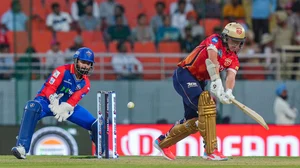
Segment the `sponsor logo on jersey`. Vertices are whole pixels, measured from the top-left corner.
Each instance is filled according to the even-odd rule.
[[[218,42],[218,38],[217,37],[213,37],[211,41],[214,43],[217,43]]]
[[[53,77],[57,78],[60,74],[61,73],[57,70],[55,70],[54,74],[53,72]]]
[[[49,81],[49,82],[51,85],[55,82],[55,78],[51,77]]]
[[[197,87],[198,87],[197,83],[195,82],[188,82],[187,84],[188,88]]]
[[[64,93],[63,92],[68,94],[71,95],[74,93],[71,89],[64,86],[60,89],[60,92]]]
[[[69,84],[72,85],[72,81],[71,83],[70,79],[66,80],[64,80],[64,82]]]
[[[226,66],[227,66],[231,65],[232,61],[231,59],[227,58],[226,57],[224,64]]]

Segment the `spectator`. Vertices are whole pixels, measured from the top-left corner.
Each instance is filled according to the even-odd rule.
[[[157,3],[156,1],[155,7],[156,11],[156,15],[151,18],[151,20],[150,24],[155,34],[156,33],[157,33],[158,28],[162,26],[163,24],[163,19],[164,13],[166,6],[164,2],[158,1]]]
[[[84,31],[93,31],[100,30],[100,20],[95,17],[92,12],[93,12],[93,6],[91,5],[87,5],[85,8],[85,14],[80,17],[79,22],[80,29]]]
[[[269,19],[271,16],[273,12],[274,14],[276,7],[276,0],[252,0],[252,25],[255,36],[255,42],[260,42],[262,34],[267,33],[269,33]],[[271,6],[272,8],[269,7]]]
[[[66,64],[65,63],[65,61],[63,53],[60,49],[60,43],[57,41],[53,40],[51,43],[51,49],[47,51],[46,56],[46,70],[48,70],[47,73],[51,73],[54,68],[60,65]]]
[[[123,21],[123,17],[119,15],[120,16],[116,16],[116,25],[114,25],[110,26],[107,30],[106,39],[108,41],[131,41],[131,32],[130,28],[126,25],[124,25]]]
[[[220,18],[221,16],[221,11],[222,11],[219,3],[216,2],[216,0],[206,0],[205,5],[205,9],[204,7],[205,13],[205,17],[208,18]]]
[[[117,45],[117,47],[118,53],[112,57],[112,65],[114,70],[117,75],[117,79],[119,80],[126,79],[140,79],[143,72],[143,67],[141,63],[138,59],[136,59],[134,55],[130,54],[127,54],[127,47],[125,43],[123,42],[119,42]]]
[[[115,8],[117,6],[117,2],[116,4],[115,0],[108,0],[106,1],[101,3],[100,6],[100,18],[105,19],[103,20],[107,20],[107,18],[113,17]]]
[[[143,13],[138,15],[138,23],[137,27],[133,29],[132,34],[134,42],[135,41],[145,42],[150,41],[154,41],[155,37],[155,36],[152,29],[151,28],[147,23],[147,19],[145,14]]]
[[[294,35],[294,39],[293,39],[295,43],[295,44],[300,45],[300,2],[299,0],[297,1],[292,5],[292,9],[293,13],[291,15],[288,19],[288,23],[291,28],[293,29]]]
[[[74,53],[80,48],[84,47],[83,44],[83,40],[81,36],[79,35],[77,35],[74,39],[74,43],[73,45],[66,49],[65,54],[66,54],[70,55]],[[74,63],[72,62],[74,61],[72,57],[68,56],[66,60],[66,62],[70,63]]]
[[[36,53],[36,51],[33,47],[29,46],[25,52],[27,54],[21,57],[17,58],[16,64],[16,68],[15,77],[20,80],[21,79],[32,80],[36,80],[40,78],[40,63],[39,59],[31,55],[32,54]]]
[[[248,30],[246,33],[246,37],[244,46],[243,47],[240,52],[242,54],[248,56],[243,58],[240,57],[239,59],[241,63],[242,62],[249,64],[249,65],[245,65],[241,67],[241,70],[245,69],[246,71],[250,71],[250,70],[255,68],[255,66],[259,65],[260,61],[261,62],[259,58],[253,58],[253,55],[260,52],[260,50],[259,46],[255,43],[254,38],[254,34],[252,30]],[[259,75],[255,74],[255,78],[253,74],[237,74],[238,78],[241,79],[258,79],[266,77],[263,75]],[[270,59],[269,61],[267,57],[267,64],[270,65]],[[266,57],[270,56],[269,55],[266,54]],[[265,59],[263,59],[263,62],[265,62]],[[253,65],[250,65],[251,63]],[[253,66],[254,64],[254,68]]]
[[[275,50],[280,51],[281,51],[281,47],[285,45],[290,45],[292,44],[293,34],[293,30],[288,26],[287,21],[288,14],[284,11],[278,11],[275,13],[277,25],[276,28],[272,30],[272,34],[274,41],[274,46]]]
[[[184,35],[185,33],[185,38],[181,38],[180,42],[181,46],[181,52],[186,53],[190,53],[198,44],[199,46],[200,40],[200,39],[196,37],[193,37],[192,32],[192,28],[191,26],[187,26],[184,31],[185,32]]]
[[[163,18],[163,22],[164,22],[163,26],[159,28],[157,33],[156,36],[156,40],[157,42],[166,41],[178,41],[180,36],[180,31],[176,28],[171,26],[171,19],[169,15],[165,15]]]
[[[26,31],[27,29],[27,22],[28,18],[22,11],[22,9],[21,4],[19,0],[13,0],[11,4],[11,9],[4,13],[1,19],[1,23],[4,27],[5,30],[14,31]]]
[[[184,13],[188,13],[190,11],[194,10],[193,6],[191,2],[191,0],[179,0],[176,2],[174,2],[170,4],[170,15],[172,15],[178,10],[180,5],[178,4],[184,2],[186,4],[184,9]]]
[[[67,49],[66,52],[67,53],[74,53],[75,52],[80,48],[84,47],[83,44],[83,40],[81,36],[79,35],[77,35],[74,39],[74,44]]]
[[[172,15],[172,26],[175,27],[181,31],[179,32],[183,32],[184,31],[184,27],[186,27],[188,23],[186,16],[185,10],[186,2],[185,0],[179,0],[178,3],[178,8]]]
[[[0,45],[3,44],[9,44],[8,38],[6,33],[4,31],[0,31]]]
[[[255,43],[254,38],[254,34],[252,30],[248,30],[246,33],[246,37],[247,37],[245,41],[245,43],[240,53],[250,56],[256,53],[259,53],[260,51],[259,46]]]
[[[275,124],[280,125],[291,125],[295,124],[296,116],[297,118],[298,110],[295,108],[291,107],[287,101],[288,97],[288,93],[287,88],[285,84],[281,84],[277,87],[276,92],[276,96],[273,107],[275,116]]]
[[[4,43],[0,45],[0,54],[4,54],[4,57],[0,57],[0,70],[3,72],[0,72],[0,79],[10,79],[12,77],[14,62],[13,57],[11,55],[7,55],[10,53],[10,45],[8,43]]]
[[[228,3],[224,6],[223,11],[223,17],[226,19],[233,20],[240,19],[244,19],[245,17],[245,11],[243,7],[239,2],[239,0],[231,0],[230,3]]]
[[[187,13],[187,17],[188,25],[191,26],[192,32],[191,32],[193,37],[195,37],[199,38],[199,41],[202,41],[204,38],[204,28],[198,24],[197,19],[198,21],[197,13],[195,11],[191,11]],[[185,38],[185,34],[183,32],[182,37]]]
[[[72,21],[72,20],[69,14],[65,12],[61,12],[60,7],[61,6],[57,3],[53,3],[52,6],[52,10],[53,12],[48,15],[46,20],[46,24],[50,30],[54,32],[59,31],[66,32],[70,31],[70,25]]]
[[[92,15],[97,19],[99,19],[99,11],[98,4],[92,0],[78,0],[74,2],[73,2],[71,6],[71,13],[73,20],[77,22],[78,20],[79,22],[80,17],[84,15],[85,14],[85,10],[86,6],[92,6]]]
[[[261,45],[261,52],[267,55],[268,54],[274,53],[274,45],[273,41],[274,41],[272,36],[268,33],[266,33],[262,35],[262,38],[260,43]]]
[[[116,5],[114,11],[114,15],[112,16],[107,18],[107,23],[109,26],[114,25],[116,25],[117,19],[119,17],[121,17],[122,21],[124,25],[128,25],[128,23],[127,19],[125,15],[125,8],[121,5]]]

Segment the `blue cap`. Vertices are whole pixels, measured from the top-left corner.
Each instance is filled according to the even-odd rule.
[[[73,57],[75,59],[83,60],[86,61],[94,63],[94,52],[90,49],[86,47],[81,47],[83,48],[79,48],[75,53]]]
[[[284,90],[287,90],[286,86],[287,85],[283,83],[283,84],[278,85],[276,89],[276,95],[279,96],[281,95]]]

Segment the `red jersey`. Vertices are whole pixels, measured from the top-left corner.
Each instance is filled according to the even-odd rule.
[[[60,66],[55,69],[51,75],[46,81],[39,92],[37,96],[42,96],[47,98],[48,99],[51,94],[55,93],[59,94],[62,93],[65,95],[59,100],[62,102],[66,102],[73,106],[77,105],[80,100],[89,92],[90,88],[90,82],[87,76],[85,75],[84,74],[82,79],[76,79],[74,70],[75,70],[74,64],[65,64],[67,65]]]
[[[195,48],[184,60],[177,64],[180,68],[181,67],[188,69],[191,74],[196,78],[199,80],[206,80],[210,79],[210,77],[207,71],[205,61],[208,57],[208,54],[207,49],[212,49],[216,51],[218,56],[218,61],[220,65],[220,72],[224,70],[225,69],[230,70],[236,73],[239,68],[239,61],[237,56],[235,52],[227,51],[226,47],[223,43],[220,35],[216,34],[213,34],[201,42],[200,45]]]

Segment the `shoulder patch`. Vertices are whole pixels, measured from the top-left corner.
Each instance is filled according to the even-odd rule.
[[[57,70],[55,70],[54,74],[53,72],[53,77],[57,78],[60,74],[61,73]]]
[[[218,38],[217,37],[214,37],[210,40],[214,43],[217,43],[218,42]]]
[[[55,80],[52,76],[49,81],[50,84],[52,85],[55,81]]]

